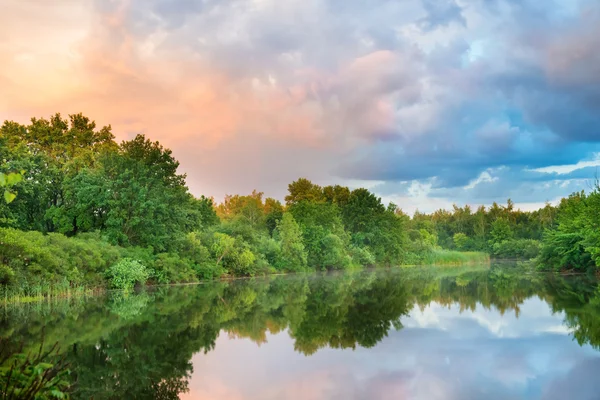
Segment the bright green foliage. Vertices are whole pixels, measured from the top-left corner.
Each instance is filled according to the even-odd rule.
[[[410,258],[424,260],[418,254],[424,255],[438,246],[449,250],[485,252],[499,258],[520,258],[529,259],[538,255],[539,243],[545,229],[551,228],[556,218],[556,208],[548,204],[540,210],[531,212],[524,212],[515,208],[513,202],[509,199],[505,206],[494,203],[488,208],[480,205],[474,213],[468,205],[461,207],[454,205],[452,210],[438,210],[430,215],[424,214],[417,211],[411,219],[407,221],[410,243]],[[424,240],[425,235],[435,239],[433,243]]]
[[[328,269],[343,269],[348,268],[351,264],[352,260],[346,249],[346,245],[336,234],[329,234],[322,239],[322,267]]]
[[[220,232],[215,232],[213,236],[213,241],[211,246],[211,250],[213,255],[216,259],[217,266],[223,259],[226,256],[234,249],[235,239],[228,235]]]
[[[600,203],[598,199],[600,193],[596,190],[588,196],[582,192],[573,194],[568,198],[562,199],[557,211],[555,221],[556,229],[546,231],[538,262],[541,268],[552,269],[566,268],[571,269],[585,269],[599,266],[600,262],[598,255],[598,234],[597,229],[600,210]]]
[[[9,189],[13,187],[13,186],[22,181],[22,174],[16,173],[14,172],[6,174],[0,171],[0,189],[5,188],[3,195],[4,199],[7,204],[12,202],[16,197],[17,194],[13,191]]]
[[[26,179],[14,188],[19,191],[19,197],[11,205],[9,210],[0,210],[15,228],[32,229],[48,232],[57,231],[53,221],[57,210],[65,205],[63,182],[83,168],[94,163],[95,154],[116,149],[110,126],[97,130],[94,122],[79,114],[69,116],[69,120],[63,120],[59,114],[55,114],[50,120],[33,118],[30,125],[25,126],[12,122],[5,122],[0,129],[0,136],[8,145],[6,150],[0,150],[0,157],[8,162],[3,168],[10,170],[26,170]]]
[[[0,204],[0,239],[6,238],[5,246],[0,246],[0,281],[4,293],[48,293],[58,286],[67,290],[73,287],[105,284],[103,275],[123,258],[139,259],[147,268],[151,283],[191,282],[228,276],[251,276],[279,271],[299,271],[309,269],[342,269],[352,265],[392,265],[424,263],[438,258],[443,249],[486,253],[500,258],[533,258],[540,252],[539,262],[553,268],[589,268],[600,263],[600,197],[597,193],[573,195],[558,207],[547,205],[538,211],[524,212],[516,209],[512,201],[472,210],[469,206],[453,206],[452,210],[439,210],[429,215],[416,212],[411,219],[394,204],[384,205],[376,195],[363,188],[353,190],[339,185],[322,187],[302,178],[290,183],[284,205],[256,190],[248,195],[229,195],[218,205],[206,197],[195,198],[188,191],[184,175],[178,173],[179,164],[169,149],[140,135],[129,141],[115,143],[110,126],[98,129],[93,121],[77,113],[64,120],[58,114],[48,119],[33,119],[28,126],[6,121],[0,129],[0,186],[10,186],[10,193]],[[544,244],[540,250],[539,241],[544,237]],[[13,171],[26,171],[17,176]]]
[[[64,360],[64,356],[60,356],[57,344],[48,350],[44,349],[43,338],[39,350],[35,352],[24,353],[22,347],[12,350],[10,345],[4,339],[0,338],[0,395],[1,399],[29,400],[69,399],[68,389],[71,385],[69,377],[70,372]]]
[[[328,235],[333,234],[343,240],[346,250],[349,246],[349,238],[344,229],[339,209],[337,205],[324,202],[311,202],[304,200],[290,206],[288,209],[301,228],[302,234],[302,238],[307,254],[307,261],[308,265],[314,268],[320,269],[325,267],[325,244],[324,240]]]
[[[500,243],[494,243],[492,250],[492,255],[499,258],[516,258],[529,260],[538,256],[540,252],[540,241],[529,239],[513,239],[511,240],[506,240]]]
[[[127,292],[132,290],[136,284],[144,285],[150,276],[150,272],[148,270],[141,262],[131,259],[125,258],[120,260],[109,268],[106,275],[112,288],[119,289]]]
[[[467,235],[463,233],[455,233],[453,237],[453,241],[456,249],[460,251],[464,251],[468,250],[469,244],[469,239]]]
[[[161,284],[165,284],[179,282],[192,282],[196,280],[196,272],[189,261],[179,255],[172,253],[161,253],[156,256],[153,267],[150,273],[150,277],[158,283]]]
[[[278,268],[288,271],[299,271],[305,269],[307,265],[307,254],[302,239],[302,233],[292,214],[288,212],[283,214],[282,218],[277,225],[277,236],[280,240],[280,259],[277,264]]]
[[[256,230],[262,229],[265,225],[265,206],[262,199],[263,196],[262,192],[253,191],[250,195],[246,196],[234,195],[233,196],[229,195],[225,197],[224,202],[217,207],[218,215],[226,221],[237,220],[241,223],[248,225],[253,229]]]
[[[492,223],[491,228],[490,237],[491,235],[491,244],[501,243],[505,241],[513,238],[513,233],[507,220],[503,218],[499,218]]]
[[[254,253],[250,249],[246,247],[242,247],[237,249],[226,257],[224,263],[227,270],[232,272],[235,276],[252,276],[256,274],[257,270],[255,265],[256,257]]]
[[[152,246],[157,252],[177,248],[177,242],[185,233],[186,208],[190,203],[183,175],[177,175],[178,162],[171,156],[171,151],[138,135],[133,141],[122,143],[123,152],[107,154],[101,161],[101,176],[105,177],[101,183],[100,189],[108,195],[91,205],[90,210],[107,209],[104,224],[106,235],[111,242],[119,245]]]
[[[360,266],[372,266],[376,264],[375,257],[371,253],[368,248],[357,246],[351,246],[349,250],[352,261],[356,264]]]

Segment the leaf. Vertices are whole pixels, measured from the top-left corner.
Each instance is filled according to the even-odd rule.
[[[10,174],[6,175],[6,183],[9,187],[10,186],[14,185],[22,181],[23,178],[21,174],[17,173],[8,173]]]
[[[0,172],[0,187],[2,187],[6,185],[6,178],[5,174]]]
[[[10,203],[16,198],[16,194],[6,190],[4,192],[4,198],[6,202],[6,203]]]

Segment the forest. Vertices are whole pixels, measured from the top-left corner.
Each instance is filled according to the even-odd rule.
[[[65,118],[56,114],[48,119],[33,118],[28,126],[6,120],[0,129],[0,187],[4,193],[4,201],[0,201],[0,287],[5,296],[43,296],[95,287],[109,287],[128,290],[139,284],[160,284],[195,281],[231,276],[248,276],[314,270],[339,270],[365,266],[385,266],[487,262],[489,257],[530,260],[541,269],[594,271],[600,264],[600,193],[597,187],[588,193],[575,193],[560,202],[532,212],[520,211],[509,199],[505,205],[481,206],[475,210],[468,206],[409,216],[396,204],[383,204],[380,198],[365,188],[352,189],[338,185],[322,187],[302,177],[288,185],[288,193],[283,202],[256,191],[246,195],[228,195],[220,203],[209,197],[191,195],[186,185],[186,176],[178,173],[179,164],[170,150],[142,135],[121,143],[116,142],[110,126],[98,128],[95,122],[79,113]]]

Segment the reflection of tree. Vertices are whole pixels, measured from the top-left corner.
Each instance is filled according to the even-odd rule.
[[[600,288],[596,283],[596,278],[584,275],[567,278],[551,276],[545,281],[546,295],[547,301],[551,304],[553,312],[565,312],[565,324],[572,332],[573,336],[580,345],[589,344],[595,348],[600,350]]]
[[[324,347],[340,348],[373,347],[393,329],[402,329],[401,319],[416,305],[422,308],[434,301],[445,306],[457,305],[461,311],[480,307],[518,314],[520,305],[529,297],[538,296],[550,303],[554,311],[565,311],[565,324],[573,329],[573,336],[580,342],[600,346],[600,293],[592,277],[565,278],[553,275],[535,275],[518,268],[493,267],[489,269],[435,269],[431,268],[391,269],[340,274],[302,275],[233,281],[197,286],[166,288],[125,298],[96,299],[90,302],[57,303],[55,309],[21,313],[16,309],[1,316],[0,334],[35,347],[34,335],[45,325],[48,337],[58,338],[74,373],[75,387],[73,398],[149,398],[174,399],[187,389],[187,380],[192,371],[191,357],[194,353],[212,351],[220,331],[233,336],[248,338],[259,344],[267,342],[267,332],[276,333],[287,329],[297,351],[310,355]]]

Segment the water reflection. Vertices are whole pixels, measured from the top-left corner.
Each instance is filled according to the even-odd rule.
[[[600,359],[596,350],[600,344],[600,293],[593,277],[562,277],[529,273],[516,267],[461,269],[429,269],[364,271],[337,275],[288,276],[161,289],[133,296],[113,295],[108,298],[4,309],[0,335],[34,348],[44,326],[47,344],[59,341],[72,367],[75,384],[74,398],[107,399],[111,398],[294,399],[421,399],[595,398],[600,386],[595,378],[600,370]]]

